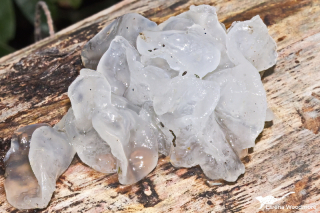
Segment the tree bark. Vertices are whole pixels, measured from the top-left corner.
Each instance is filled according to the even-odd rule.
[[[219,19],[228,28],[232,22],[246,20],[258,14],[263,19],[278,46],[278,60],[276,65],[264,73],[263,83],[267,93],[268,104],[275,114],[273,122],[268,124],[256,141],[256,145],[243,160],[247,171],[234,183],[212,181],[206,178],[199,167],[177,169],[172,166],[167,157],[161,157],[155,170],[138,183],[128,186],[119,185],[116,174],[107,175],[97,172],[85,165],[76,157],[71,166],[57,181],[57,188],[48,207],[37,212],[198,212],[292,212],[288,209],[274,210],[259,209],[260,203],[255,197],[271,195],[278,198],[289,192],[295,192],[274,205],[317,205],[315,212],[320,212],[320,138],[319,134],[320,124],[320,2],[316,0],[241,0],[201,0],[197,1],[187,0],[156,0],[125,0],[48,38],[0,59],[0,146],[1,150],[0,181],[0,212],[24,212],[14,208],[7,202],[3,185],[4,177],[3,157],[9,148],[12,133],[20,126],[43,122],[53,125],[58,122],[70,107],[70,102],[66,94],[68,87],[83,67],[80,56],[81,47],[100,30],[118,16],[131,12],[139,13],[160,24],[171,16],[187,11],[190,5],[210,4],[216,7]],[[311,210],[297,210],[301,212],[308,212]]]

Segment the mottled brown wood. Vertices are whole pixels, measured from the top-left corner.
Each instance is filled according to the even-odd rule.
[[[138,1],[126,0],[64,30],[49,38],[0,59],[0,145],[2,158],[8,149],[11,136],[14,130],[21,126],[33,123],[44,122],[55,124],[66,112],[70,105],[66,92],[69,85],[78,74],[82,66],[79,54],[82,46],[104,26],[116,17],[129,12],[138,12],[158,23],[187,10],[190,5],[208,4],[216,6],[219,18],[228,27],[233,21],[249,19],[258,13],[268,26],[271,35],[277,42],[279,55],[277,65],[266,71],[263,78],[269,105],[276,115],[273,123],[269,123],[257,140],[256,148],[250,150],[249,155],[243,159],[247,172],[234,183],[221,182],[221,185],[216,185],[205,177],[199,167],[187,169],[177,169],[172,166],[166,157],[161,157],[155,170],[139,183],[129,186],[120,186],[116,175],[107,175],[96,172],[82,163],[76,157],[70,168],[57,180],[57,189],[48,207],[38,212],[198,212],[292,212],[288,210],[259,210],[260,204],[254,197],[271,195],[275,197],[280,197],[289,192],[296,192],[275,204],[284,205],[317,205],[315,212],[320,212],[320,138],[319,134],[320,120],[320,2],[315,0],[229,0],[202,0],[198,1],[186,0],[159,1],[145,0]],[[7,203],[3,187],[3,163],[1,163],[0,178],[0,212],[20,212]],[[298,212],[309,212],[309,210],[301,210]]]

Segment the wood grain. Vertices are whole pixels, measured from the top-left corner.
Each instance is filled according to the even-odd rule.
[[[320,94],[320,1],[304,0],[228,0],[201,0],[197,1],[187,0],[156,1],[148,0],[126,0],[62,31],[53,36],[0,59],[0,152],[1,156],[0,183],[0,212],[21,212],[7,203],[3,186],[4,170],[2,159],[10,145],[11,134],[20,126],[41,122],[56,124],[71,106],[65,91],[83,66],[79,54],[83,45],[108,23],[118,16],[131,12],[137,12],[158,23],[187,10],[190,5],[210,4],[217,8],[219,19],[228,27],[234,21],[245,20],[259,14],[267,25],[270,33],[277,43],[279,57],[276,65],[265,72],[263,79],[269,106],[275,113],[274,122],[268,124],[259,137],[256,145],[243,160],[247,171],[234,184],[221,181],[221,185],[216,185],[204,176],[200,168],[175,169],[164,156],[160,157],[158,165],[154,171],[138,183],[130,186],[120,186],[116,175],[107,175],[96,172],[75,158],[71,166],[57,181],[57,189],[47,209],[28,211],[31,212],[291,212],[291,210],[271,210],[259,209],[260,204],[256,197],[271,195],[278,198],[289,192],[296,192],[275,204],[282,205],[316,205],[317,209],[312,212],[320,212]],[[299,210],[299,212],[310,212],[310,210]]]

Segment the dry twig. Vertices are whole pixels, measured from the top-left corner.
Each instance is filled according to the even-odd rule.
[[[34,23],[35,29],[34,33],[35,37],[35,42],[36,42],[42,39],[41,36],[41,12],[40,8],[42,8],[46,17],[48,26],[49,28],[49,35],[52,36],[54,35],[54,30],[52,17],[47,5],[44,1],[39,1],[36,6],[35,15],[35,21]]]

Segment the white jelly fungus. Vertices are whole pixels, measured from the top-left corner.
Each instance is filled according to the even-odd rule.
[[[240,159],[247,154],[247,149],[255,145],[255,140],[263,129],[265,120],[272,120],[272,112],[267,107],[266,95],[259,73],[275,64],[277,56],[275,43],[268,33],[268,29],[259,16],[254,16],[251,20],[233,23],[228,30],[218,20],[215,8],[207,5],[191,6],[189,11],[171,18],[159,25],[137,14],[127,14],[118,18],[96,35],[84,46],[81,55],[85,68],[69,87],[68,92],[72,107],[59,123],[52,128],[43,124],[27,126],[17,130],[12,139],[11,147],[6,157],[6,172],[5,187],[8,201],[14,206],[21,209],[42,208],[47,206],[55,189],[55,180],[67,169],[76,151],[83,162],[97,171],[105,173],[118,173],[120,184],[132,184],[142,179],[154,169],[158,160],[158,153],[168,156],[175,167],[191,167],[199,164],[208,178],[235,181],[246,170]]]

